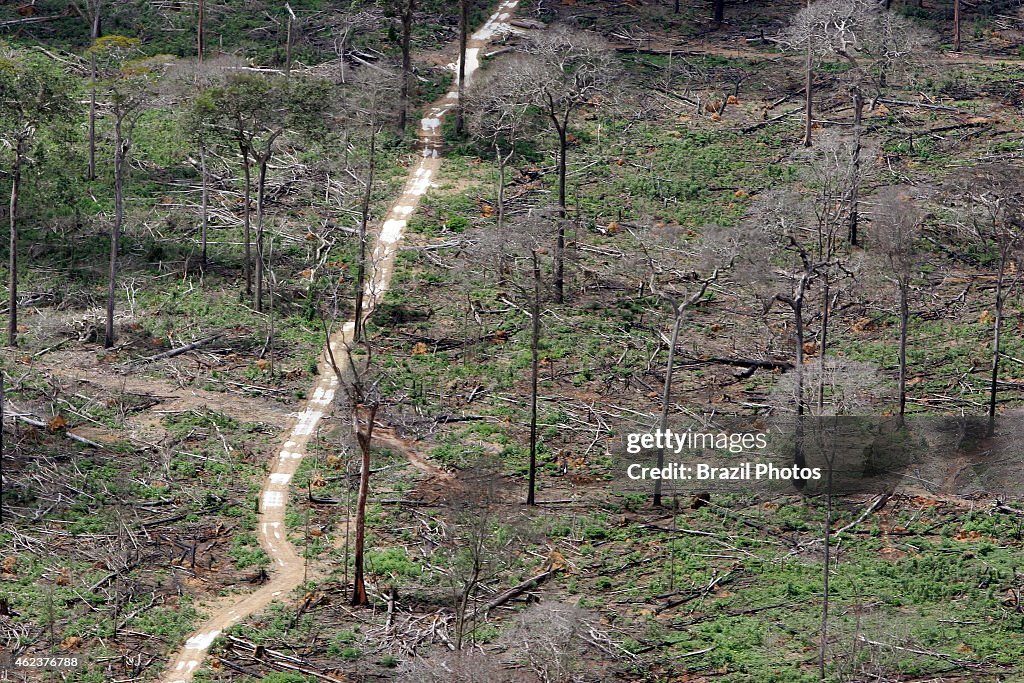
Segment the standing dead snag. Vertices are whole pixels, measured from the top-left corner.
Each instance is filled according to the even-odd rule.
[[[546,252],[543,246],[550,238],[553,231],[552,218],[531,211],[528,215],[510,225],[504,234],[485,233],[477,244],[482,256],[479,260],[496,264],[508,264],[508,270],[499,272],[498,277],[515,291],[519,304],[531,319],[530,350],[531,359],[530,374],[529,452],[528,485],[526,504],[531,506],[536,504],[537,457],[540,444],[538,428],[538,397],[541,341],[543,312],[542,307],[545,291],[543,279],[542,256]]]
[[[375,184],[378,146],[378,137],[395,112],[388,108],[388,103],[393,101],[397,83],[395,74],[389,71],[379,70],[372,74],[362,74],[357,78],[345,108],[352,118],[365,133],[368,147],[366,169],[360,181],[362,185],[357,233],[358,247],[356,279],[353,284],[354,309],[353,318],[355,325],[354,338],[357,342],[363,338],[366,314],[372,303],[368,304],[367,299],[372,299],[374,294],[369,285],[375,264],[370,263],[371,254],[369,229]]]
[[[515,154],[517,144],[529,124],[527,112],[533,92],[534,84],[526,77],[530,71],[520,63],[524,58],[519,55],[508,55],[487,69],[475,79],[466,96],[467,121],[469,130],[473,135],[491,146],[498,164],[498,179],[496,211],[498,233],[503,231],[505,215],[506,166]]]
[[[686,312],[703,300],[709,287],[718,280],[722,270],[730,268],[735,257],[736,241],[732,233],[719,234],[715,231],[705,234],[700,253],[693,256],[685,265],[678,262],[676,255],[681,251],[677,246],[659,243],[658,238],[665,233],[649,231],[637,239],[644,253],[650,273],[649,289],[671,309],[673,325],[668,342],[668,352],[660,407],[659,428],[663,433],[668,429],[668,419],[672,393],[672,381],[675,368],[675,356]],[[662,506],[662,480],[655,479],[652,504],[656,507]],[[663,468],[665,455],[664,448],[659,448],[656,467]],[[694,272],[693,268],[707,268],[711,274],[704,275]],[[692,283],[691,288],[680,288],[675,284],[684,281]]]
[[[322,126],[331,104],[331,87],[326,81],[270,77],[260,74],[243,73],[230,75],[224,85],[208,89],[197,100],[195,116],[212,126],[230,131],[241,157],[244,182],[243,212],[246,291],[251,294],[255,282],[254,309],[262,312],[265,287],[264,229],[266,206],[266,184],[270,163],[275,153],[277,140],[291,130],[316,131]],[[252,172],[254,166],[257,172],[256,191],[255,242],[256,247],[255,274],[252,263],[252,216],[251,212]]]
[[[564,268],[567,161],[569,142],[569,129],[574,113],[607,93],[617,76],[615,55],[604,40],[590,33],[565,29],[557,29],[542,34],[529,49],[529,58],[519,62],[519,67],[532,85],[534,96],[533,103],[550,123],[558,137],[557,171],[559,219],[556,236],[554,275],[555,301],[561,304],[564,300]]]
[[[897,289],[900,324],[898,351],[898,419],[902,425],[906,410],[907,358],[908,329],[910,313],[909,300],[911,279],[919,259],[915,243],[922,215],[910,196],[907,188],[892,187],[881,190],[876,196],[873,224],[875,231],[878,250],[884,258],[885,277],[895,283]]]
[[[1018,283],[1024,268],[1024,191],[1021,186],[1024,176],[1019,169],[1009,164],[993,164],[970,170],[954,180],[953,192],[966,196],[967,205],[966,236],[973,241],[979,241],[993,253],[996,272],[992,342],[992,358],[988,400],[988,436],[994,436],[997,399],[1002,351],[1002,337],[1006,298]]]
[[[340,368],[329,341],[327,347],[330,361],[340,384],[344,388],[349,406],[353,430],[360,453],[360,473],[356,507],[355,528],[355,543],[353,553],[353,590],[351,600],[352,606],[365,606],[369,604],[365,583],[365,543],[366,509],[368,496],[374,423],[380,404],[377,381],[371,378],[371,346],[365,342],[359,347],[365,351],[364,360],[358,360],[351,345],[344,348],[348,361],[345,369]]]
[[[97,57],[96,53],[90,51],[90,95],[88,136],[89,150],[88,179],[93,181],[96,177],[96,130],[97,108],[97,88],[99,77]],[[71,6],[75,8],[76,13],[88,22],[90,29],[91,47],[95,47],[102,31],[102,17],[104,0],[84,0],[84,8],[75,0],[71,0]]]
[[[524,544],[523,531],[515,513],[509,515],[501,509],[505,494],[505,479],[502,475],[500,463],[493,459],[483,458],[465,470],[459,478],[459,488],[452,492],[438,524],[440,543],[428,551],[443,558],[440,570],[450,589],[455,618],[454,648],[461,651],[478,626],[481,615],[485,618],[489,606],[477,607],[473,601],[481,588],[499,579],[506,570],[514,565]]]
[[[813,67],[828,59],[841,59],[851,67],[845,78],[852,102],[855,143],[851,162],[853,181],[849,188],[848,237],[851,244],[858,244],[860,178],[859,173],[863,110],[865,102],[865,90],[872,77],[880,90],[884,87],[888,75],[907,62],[924,41],[924,34],[909,22],[874,0],[817,0],[798,12],[789,26],[778,38],[779,42],[789,49],[806,53],[806,114],[804,145],[809,146],[811,141],[810,120]]]
[[[825,519],[823,525],[822,587],[818,656],[819,679],[826,682],[826,660],[831,602],[830,581],[832,571],[831,560],[831,537],[833,518],[833,473],[841,463],[835,458],[853,445],[863,446],[865,436],[859,422],[849,416],[862,415],[867,408],[875,405],[885,397],[878,392],[882,382],[876,367],[869,364],[842,360],[832,360],[807,371],[807,378],[799,371],[783,375],[772,391],[771,400],[774,410],[789,413],[793,404],[811,406],[809,411],[796,417],[796,445],[802,455],[809,454],[822,464],[825,477]],[[810,387],[824,387],[824,396],[804,395],[813,391]]]
[[[466,63],[468,47],[470,10],[471,0],[458,0],[459,18],[459,52],[457,81],[458,95],[456,104],[455,135],[462,135],[464,128],[464,101],[466,74]]]

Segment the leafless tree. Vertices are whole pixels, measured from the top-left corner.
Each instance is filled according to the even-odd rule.
[[[897,289],[900,324],[898,354],[898,416],[902,424],[906,410],[907,362],[908,329],[910,314],[909,298],[911,281],[920,258],[915,244],[923,214],[910,194],[910,188],[894,187],[882,188],[874,197],[873,225],[878,253],[883,256],[885,276],[895,284]]]
[[[993,350],[988,402],[989,436],[994,434],[1002,347],[1002,338],[1006,299],[1018,283],[1024,263],[1024,178],[1018,167],[1008,164],[988,164],[971,169],[953,178],[951,194],[958,195],[966,202],[967,215],[963,225],[969,239],[979,242],[993,253],[996,273],[992,346]]]
[[[820,681],[827,682],[826,661],[829,627],[831,559],[831,530],[833,519],[833,474],[836,456],[845,441],[841,432],[852,423],[824,418],[861,415],[865,409],[878,403],[884,395],[883,383],[877,369],[869,364],[835,359],[811,369],[799,367],[793,372],[784,374],[772,391],[771,401],[779,410],[788,411],[794,405],[811,405],[812,399],[805,394],[811,386],[824,387],[824,400],[818,399],[812,413],[813,418],[809,426],[803,426],[803,416],[797,415],[796,448],[803,449],[808,439],[814,440],[814,451],[823,459],[825,467],[825,516],[823,527],[822,605],[820,619],[818,664]]]
[[[847,82],[852,102],[855,143],[852,160],[853,180],[849,192],[848,233],[851,244],[858,244],[860,165],[860,154],[865,88],[870,76],[874,76],[879,87],[884,86],[887,76],[910,59],[924,41],[924,34],[911,23],[886,8],[876,0],[817,0],[798,12],[789,26],[779,37],[779,42],[786,47],[806,53],[807,100],[804,145],[810,146],[812,72],[815,65],[826,59],[842,59],[850,66]]]
[[[382,402],[379,389],[379,380],[373,369],[372,346],[364,341],[345,345],[342,351],[346,356],[347,362],[338,359],[330,343],[327,344],[328,358],[341,386],[344,390],[352,423],[352,432],[355,436],[360,455],[360,474],[356,505],[355,526],[355,539],[353,553],[353,590],[350,603],[354,606],[365,606],[369,604],[365,581],[365,550],[366,510],[370,481],[373,431],[376,417]],[[356,353],[357,349],[363,353]]]
[[[459,476],[458,488],[450,493],[444,515],[439,522],[440,547],[430,549],[432,555],[442,557],[444,578],[451,591],[455,616],[454,648],[460,652],[465,646],[466,637],[477,628],[479,615],[472,602],[480,587],[499,578],[518,558],[524,541],[525,525],[504,510],[505,486],[499,461],[484,457]]]
[[[645,255],[650,276],[648,287],[671,311],[672,326],[670,335],[667,340],[668,348],[661,402],[659,427],[663,433],[668,427],[668,416],[671,403],[673,374],[675,369],[675,357],[683,322],[688,311],[704,299],[709,287],[718,280],[721,272],[731,267],[738,248],[737,233],[715,229],[706,225],[704,239],[696,250],[688,248],[681,233],[664,229],[656,231],[650,230],[636,237]],[[652,502],[655,507],[662,506],[662,481],[656,478]],[[664,449],[658,449],[657,468],[664,467]]]
[[[528,77],[530,68],[523,68],[523,55],[509,55],[480,73],[473,82],[466,96],[466,105],[468,129],[472,134],[492,146],[498,165],[498,179],[496,211],[498,233],[503,231],[505,216],[506,167],[516,151],[516,145],[528,126],[529,121],[527,113],[535,87]]]
[[[499,277],[515,292],[519,304],[523,306],[531,321],[530,336],[531,369],[530,380],[529,455],[527,505],[536,505],[536,486],[537,456],[539,444],[538,423],[538,396],[543,303],[547,289],[543,279],[545,254],[549,251],[545,246],[554,231],[555,218],[541,211],[531,211],[510,225],[502,235],[484,234],[477,241],[475,250],[481,261],[497,264],[509,264],[508,271],[499,273]]]
[[[354,122],[361,128],[367,144],[367,159],[363,177],[357,237],[359,242],[356,279],[354,283],[354,307],[355,337],[358,341],[362,336],[365,319],[367,280],[371,273],[370,267],[369,228],[377,168],[377,142],[382,131],[392,118],[394,111],[387,104],[393,102],[397,83],[395,74],[387,70],[380,70],[373,73],[361,72],[353,81],[346,98],[345,108]]]
[[[517,624],[500,637],[499,645],[516,654],[541,683],[567,683],[591,679],[586,675],[588,651],[592,649],[590,632],[593,628],[590,615],[583,609],[573,604],[547,600],[530,606],[519,615]]]
[[[554,277],[555,300],[560,303],[564,301],[564,268],[567,159],[569,143],[569,130],[574,113],[608,93],[618,73],[614,54],[605,41],[594,34],[562,28],[557,28],[541,34],[528,49],[529,58],[519,62],[524,73],[534,84],[535,102],[553,127],[558,139],[557,169],[558,173],[558,210],[559,222],[556,237]]]

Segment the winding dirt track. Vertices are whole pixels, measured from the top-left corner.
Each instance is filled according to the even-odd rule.
[[[306,453],[306,446],[320,420],[331,410],[339,385],[325,349],[321,357],[319,379],[303,408],[297,415],[263,485],[259,500],[258,534],[260,542],[273,563],[271,580],[258,590],[217,607],[206,622],[188,639],[161,679],[165,683],[189,683],[204,659],[213,640],[225,629],[263,609],[276,599],[288,596],[304,579],[304,561],[286,538],[285,515],[289,483]],[[441,120],[458,101],[458,90],[454,89],[431,108],[420,124],[419,133],[422,156],[412,171],[402,194],[386,215],[377,238],[372,257],[373,272],[366,286],[367,314],[381,301],[389,286],[396,252],[409,218],[430,186],[440,166]],[[470,39],[467,50],[466,67],[466,83],[478,67],[480,54],[492,37],[509,29],[508,23],[519,0],[505,0],[485,24]],[[347,362],[346,345],[351,344],[354,322],[349,320],[328,342],[339,365]]]

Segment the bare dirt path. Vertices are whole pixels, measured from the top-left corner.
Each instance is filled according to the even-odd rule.
[[[303,407],[294,420],[281,449],[274,461],[259,497],[258,537],[273,563],[272,579],[258,590],[217,607],[173,659],[161,680],[165,683],[189,683],[204,659],[212,642],[222,631],[264,608],[279,597],[285,597],[303,581],[304,561],[286,538],[285,517],[289,483],[306,453],[306,446],[317,425],[334,403],[339,384],[326,350],[321,354],[319,379]],[[430,109],[419,127],[422,156],[410,175],[403,192],[385,217],[376,241],[371,263],[376,265],[366,286],[368,312],[381,301],[390,283],[396,252],[409,218],[418,206],[440,168],[441,120],[458,101],[458,91],[454,89]],[[466,70],[467,82],[478,66],[480,54],[493,36],[506,30],[519,0],[504,0],[482,28],[473,34],[467,49]],[[349,321],[331,337],[329,343],[339,364],[347,362],[346,345],[351,344],[354,322]]]

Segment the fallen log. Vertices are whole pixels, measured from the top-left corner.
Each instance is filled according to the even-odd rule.
[[[5,29],[26,24],[47,22],[62,19],[70,16],[66,13],[44,16],[31,17],[13,20],[4,21],[0,22],[0,29]]]
[[[141,362],[150,362],[172,358],[187,352],[194,350],[214,341],[223,336],[223,333],[219,333],[204,339],[163,352],[156,355],[144,358]]]
[[[1005,504],[1001,501],[997,500],[994,504],[993,507],[996,512],[1007,514],[1011,514],[1020,516],[1024,516],[1024,510],[1017,509]]]
[[[46,430],[49,430],[49,424],[19,410],[12,404],[8,403],[9,410],[6,414],[13,418],[21,421],[28,425]],[[87,446],[100,449],[104,448],[103,444],[98,443],[63,428],[57,431],[62,432],[67,438]]]
[[[693,358],[680,362],[684,366],[690,365],[713,364],[724,365],[734,367],[745,368],[745,372],[738,374],[739,378],[747,378],[751,376],[759,369],[778,370],[785,372],[795,367],[792,362],[780,360],[766,359],[754,359],[719,357],[710,357],[708,358]]]
[[[486,604],[484,608],[485,612],[495,609],[501,606],[530,589],[536,587],[554,575],[555,569],[549,569],[520,583],[501,594]]]

